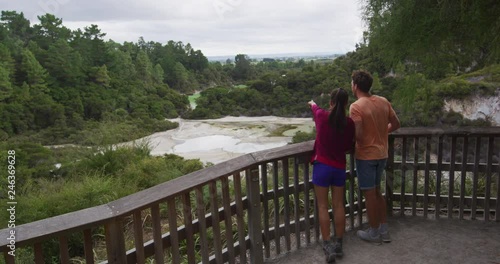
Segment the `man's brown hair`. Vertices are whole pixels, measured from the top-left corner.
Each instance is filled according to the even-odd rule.
[[[357,85],[358,88],[362,91],[368,94],[370,90],[373,82],[373,78],[370,73],[364,70],[357,70],[352,73],[352,78],[353,84]]]

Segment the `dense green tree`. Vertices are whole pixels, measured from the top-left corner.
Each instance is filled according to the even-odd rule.
[[[188,72],[182,63],[178,62],[177,62],[172,73],[172,75],[170,75],[170,79],[173,85],[172,87],[177,90],[183,92],[188,92],[192,89],[191,84],[189,78],[189,74]]]
[[[47,14],[38,17],[40,23],[33,25],[33,32],[34,38],[37,42],[39,46],[43,49],[47,50],[52,44],[59,40],[66,42],[70,39],[71,35],[71,30],[64,26],[62,19],[58,18],[51,14]]]
[[[132,58],[129,52],[124,51],[117,49],[111,49],[110,53],[109,51],[110,63],[106,66],[108,66],[109,73],[112,80],[117,82],[130,81],[134,79],[136,75],[136,71],[135,66],[133,63]]]
[[[239,54],[235,56],[235,64],[233,72],[233,78],[236,80],[247,80],[251,78],[253,73],[253,71],[250,63],[250,59],[247,55],[243,54]]]
[[[22,52],[22,61],[20,69],[21,74],[23,80],[31,89],[43,92],[48,92],[49,90],[46,83],[48,76],[47,72],[40,64],[34,56],[29,50],[25,49]]]
[[[164,76],[164,71],[160,64],[156,64],[154,68],[153,69],[152,77],[154,84],[163,84]]]
[[[144,50],[140,50],[137,55],[135,63],[136,67],[137,77],[142,81],[145,86],[150,86],[152,83],[153,71],[153,67],[151,62],[148,56]]]
[[[103,38],[105,37],[106,33],[101,32],[97,25],[92,25],[88,27],[85,27],[83,32],[81,29],[74,30],[72,36],[71,45],[74,49],[80,53],[83,59],[83,63],[87,68],[93,67],[97,67],[101,66],[109,61],[107,46]]]
[[[30,27],[30,21],[24,17],[24,13],[18,13],[15,11],[2,11],[0,19],[1,22],[10,33],[11,37],[12,35],[26,43],[31,36],[32,29]]]
[[[11,96],[12,92],[12,85],[10,81],[9,71],[0,64],[0,102],[1,102],[5,100]]]
[[[15,70],[15,62],[11,55],[11,53],[7,47],[1,43],[0,44],[0,59],[1,57],[0,63],[4,68],[7,72],[9,74],[10,78],[14,78]]]
[[[377,52],[385,63],[393,67],[400,62],[405,62],[415,70],[423,73],[432,78],[440,78],[449,73],[454,74],[477,68],[484,67],[485,63],[494,63],[500,61],[500,40],[497,35],[500,30],[500,5],[498,1],[485,0],[469,1],[465,0],[453,1],[428,1],[406,0],[399,1],[385,0],[365,0],[365,6],[364,17],[368,25],[367,40],[371,49]]]
[[[79,85],[84,81],[85,75],[83,70],[82,59],[81,55],[70,46],[68,42],[63,39],[58,39],[48,48],[47,57],[44,66],[49,72],[54,85],[61,87]]]
[[[110,85],[110,81],[111,79],[108,72],[107,67],[108,66],[104,65],[100,67],[93,67],[93,69],[92,76],[95,83],[105,88],[108,88]]]
[[[197,72],[201,72],[202,71],[206,68],[208,67],[208,60],[203,54],[201,50],[197,50],[195,51],[191,50],[188,56],[188,64],[189,68]]]

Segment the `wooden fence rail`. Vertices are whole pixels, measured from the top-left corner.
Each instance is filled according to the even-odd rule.
[[[81,261],[88,263],[146,263],[151,259],[158,263],[236,263],[257,263],[303,247],[320,240],[317,208],[311,180],[312,167],[308,164],[313,142],[307,142],[248,154],[184,176],[103,205],[18,226],[14,229],[0,229],[0,248],[4,253],[4,263],[22,263],[28,257],[35,263],[57,260],[62,263]],[[450,130],[419,128],[404,128],[390,135],[389,144],[390,148],[384,187],[390,213],[438,218],[475,219],[500,222],[500,164],[500,128]],[[351,155],[345,196],[347,229],[359,228],[363,223],[364,205],[357,183],[353,157]],[[12,246],[6,238],[15,230],[15,245],[16,253],[23,249],[22,256],[11,257]]]

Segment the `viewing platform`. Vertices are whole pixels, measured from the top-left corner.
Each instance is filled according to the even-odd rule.
[[[482,221],[474,221],[450,219],[426,219],[421,216],[395,216],[388,219],[392,239],[391,243],[376,244],[363,241],[356,236],[356,230],[346,232],[344,239],[344,257],[337,259],[337,263],[355,263],[359,264],[380,263],[407,263],[438,264],[475,263],[495,264],[500,262],[500,223],[486,223]],[[325,263],[325,256],[319,243],[313,243],[309,246],[303,247],[288,254],[265,262],[279,264],[308,264]]]
[[[262,263],[326,263],[320,244],[318,214],[311,179],[312,168],[308,162],[314,142],[310,141],[244,155],[186,175],[106,204],[22,225],[16,227],[15,258],[9,255],[9,229],[0,229],[0,246],[6,263]],[[500,127],[447,129],[429,128],[403,128],[389,135],[389,155],[382,190],[386,198],[392,242],[379,245],[362,241],[356,237],[356,231],[366,227],[366,214],[362,195],[358,187],[353,157],[349,159],[345,196],[346,226],[347,230],[344,240],[344,257],[337,263],[500,263]]]

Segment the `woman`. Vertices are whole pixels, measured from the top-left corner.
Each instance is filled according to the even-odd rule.
[[[312,100],[309,102],[314,118],[316,129],[316,137],[314,147],[313,155],[311,160],[313,164],[313,182],[318,206],[320,227],[327,262],[334,262],[336,256],[341,258],[343,254],[342,245],[342,240],[345,229],[344,190],[346,178],[346,152],[352,150],[354,142],[355,129],[353,120],[346,116],[346,112],[348,101],[348,94],[343,88],[333,90],[330,100],[330,109],[327,111],[322,109]],[[328,211],[329,207],[328,194],[330,188],[332,191],[332,200],[334,216],[335,238],[334,242],[330,238],[330,217]]]

